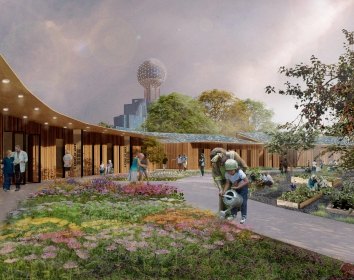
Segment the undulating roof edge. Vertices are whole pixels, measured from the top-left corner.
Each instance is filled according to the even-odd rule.
[[[129,131],[119,130],[110,128],[106,128],[98,125],[85,122],[78,120],[58,112],[51,108],[32,93],[23,83],[18,77],[6,61],[4,57],[0,53],[0,99],[2,108],[6,108],[7,111],[2,111],[2,115],[7,115],[34,122],[46,125],[71,129],[81,129],[85,131],[124,136],[129,136],[141,138],[141,134]]]

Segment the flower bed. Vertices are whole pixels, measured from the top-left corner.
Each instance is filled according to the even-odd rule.
[[[81,183],[74,180],[57,181],[47,189],[32,195],[1,228],[0,237],[0,274],[5,279],[220,279],[233,279],[236,271],[239,279],[290,279],[311,279],[306,277],[315,275],[319,278],[327,278],[331,276],[341,276],[340,262],[320,255],[256,235],[244,228],[228,221],[218,219],[213,213],[189,207],[184,203],[183,196],[176,188],[166,185],[121,185],[102,178]]]

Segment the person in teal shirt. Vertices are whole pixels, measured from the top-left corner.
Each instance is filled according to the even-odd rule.
[[[140,153],[135,153],[135,155],[132,161],[131,167],[130,168],[129,177],[129,181],[134,183],[137,182],[138,178],[138,160],[139,162],[138,155]]]
[[[6,152],[6,156],[3,160],[3,172],[4,178],[3,187],[4,191],[9,191],[10,189],[11,184],[11,180],[13,176],[14,172],[14,167],[13,163],[14,159],[15,158],[11,157],[12,153],[11,149]]]

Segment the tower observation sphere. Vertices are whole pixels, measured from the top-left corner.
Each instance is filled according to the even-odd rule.
[[[156,59],[152,58],[143,62],[138,69],[137,75],[138,81],[144,88],[144,97],[148,103],[149,103],[159,98],[160,94],[160,88],[161,84],[165,81],[166,75],[166,70],[162,62]]]

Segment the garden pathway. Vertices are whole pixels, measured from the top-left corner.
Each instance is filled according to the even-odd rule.
[[[327,219],[303,213],[285,209],[250,200],[248,202],[248,219],[245,227],[259,234],[291,244],[350,263],[354,263],[354,225]],[[177,187],[183,191],[187,202],[192,205],[201,209],[207,209],[216,212],[218,208],[217,189],[213,186],[211,175],[207,174],[203,177],[199,176],[188,177],[174,182],[167,183]],[[27,197],[29,193],[34,192],[46,186],[47,182],[43,182],[39,184],[33,183],[22,186],[21,191],[15,192],[13,189],[9,192],[0,192],[0,223],[5,221],[8,212],[15,210],[19,202]]]
[[[256,233],[300,247],[350,263],[354,263],[354,224],[349,224],[312,215],[269,205],[248,199],[248,217],[245,226]],[[208,174],[205,176],[195,176],[186,178],[170,183],[183,191],[187,202],[196,207],[217,212],[218,208],[218,193],[216,188],[213,184],[211,176]],[[239,222],[241,216],[238,216],[237,223]]]

